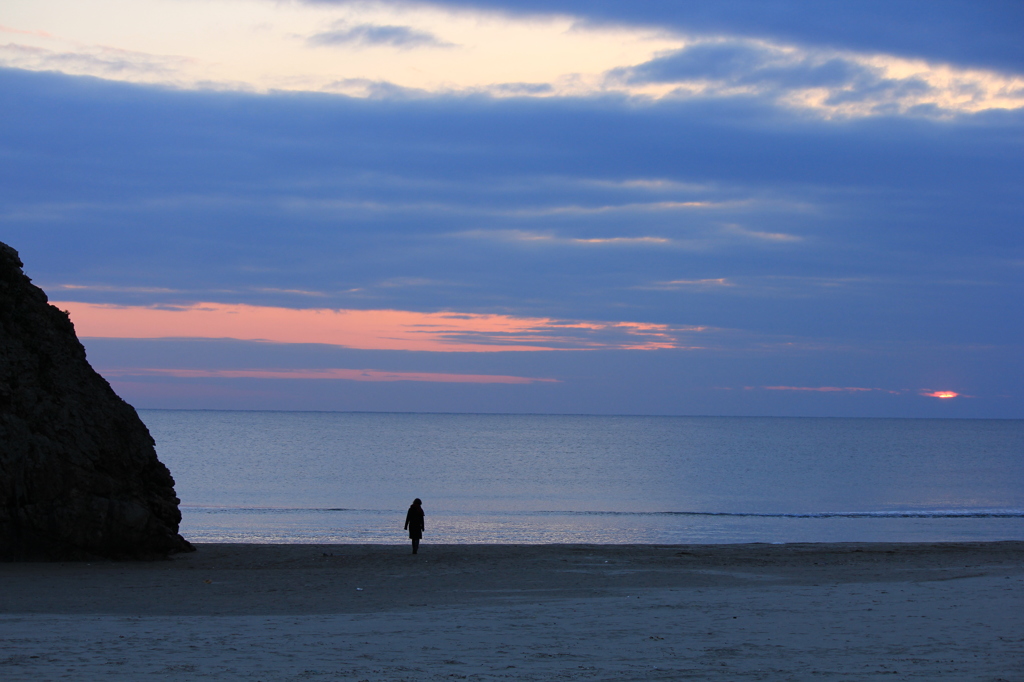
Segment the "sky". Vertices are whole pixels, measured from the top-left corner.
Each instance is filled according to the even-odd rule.
[[[1020,2],[731,0],[712,3],[677,0],[453,0],[433,2],[350,2],[342,0],[6,0],[0,8],[0,240],[19,250],[27,273],[73,321],[94,367],[137,408],[789,416],[1024,418],[1024,49],[1024,6]]]

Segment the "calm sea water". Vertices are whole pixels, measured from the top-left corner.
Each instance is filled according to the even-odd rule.
[[[424,543],[523,543],[578,542],[619,543],[1024,540],[1024,420],[960,420],[496,415],[139,410],[157,443],[157,451],[174,475],[183,513],[182,534],[199,542],[407,542],[401,525],[412,498],[422,497],[428,520]]]

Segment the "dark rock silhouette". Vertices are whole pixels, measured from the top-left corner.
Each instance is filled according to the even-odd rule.
[[[151,559],[195,549],[177,533],[181,517],[171,475],[157,457],[152,437],[133,408],[117,396],[108,383],[91,368],[68,315],[48,303],[45,293],[23,274],[21,261],[15,250],[0,242],[0,560]]]

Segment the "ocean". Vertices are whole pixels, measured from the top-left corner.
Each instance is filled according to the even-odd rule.
[[[324,543],[407,543],[402,527],[407,506],[419,496],[426,512],[424,543],[680,543],[1024,540],[1024,420],[768,418],[138,410],[156,441],[158,454],[174,475],[183,516],[181,534],[195,542]]]

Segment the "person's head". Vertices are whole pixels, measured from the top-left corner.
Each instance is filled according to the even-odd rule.
[[[422,502],[420,498],[416,498],[413,502],[413,506],[421,506]]]

